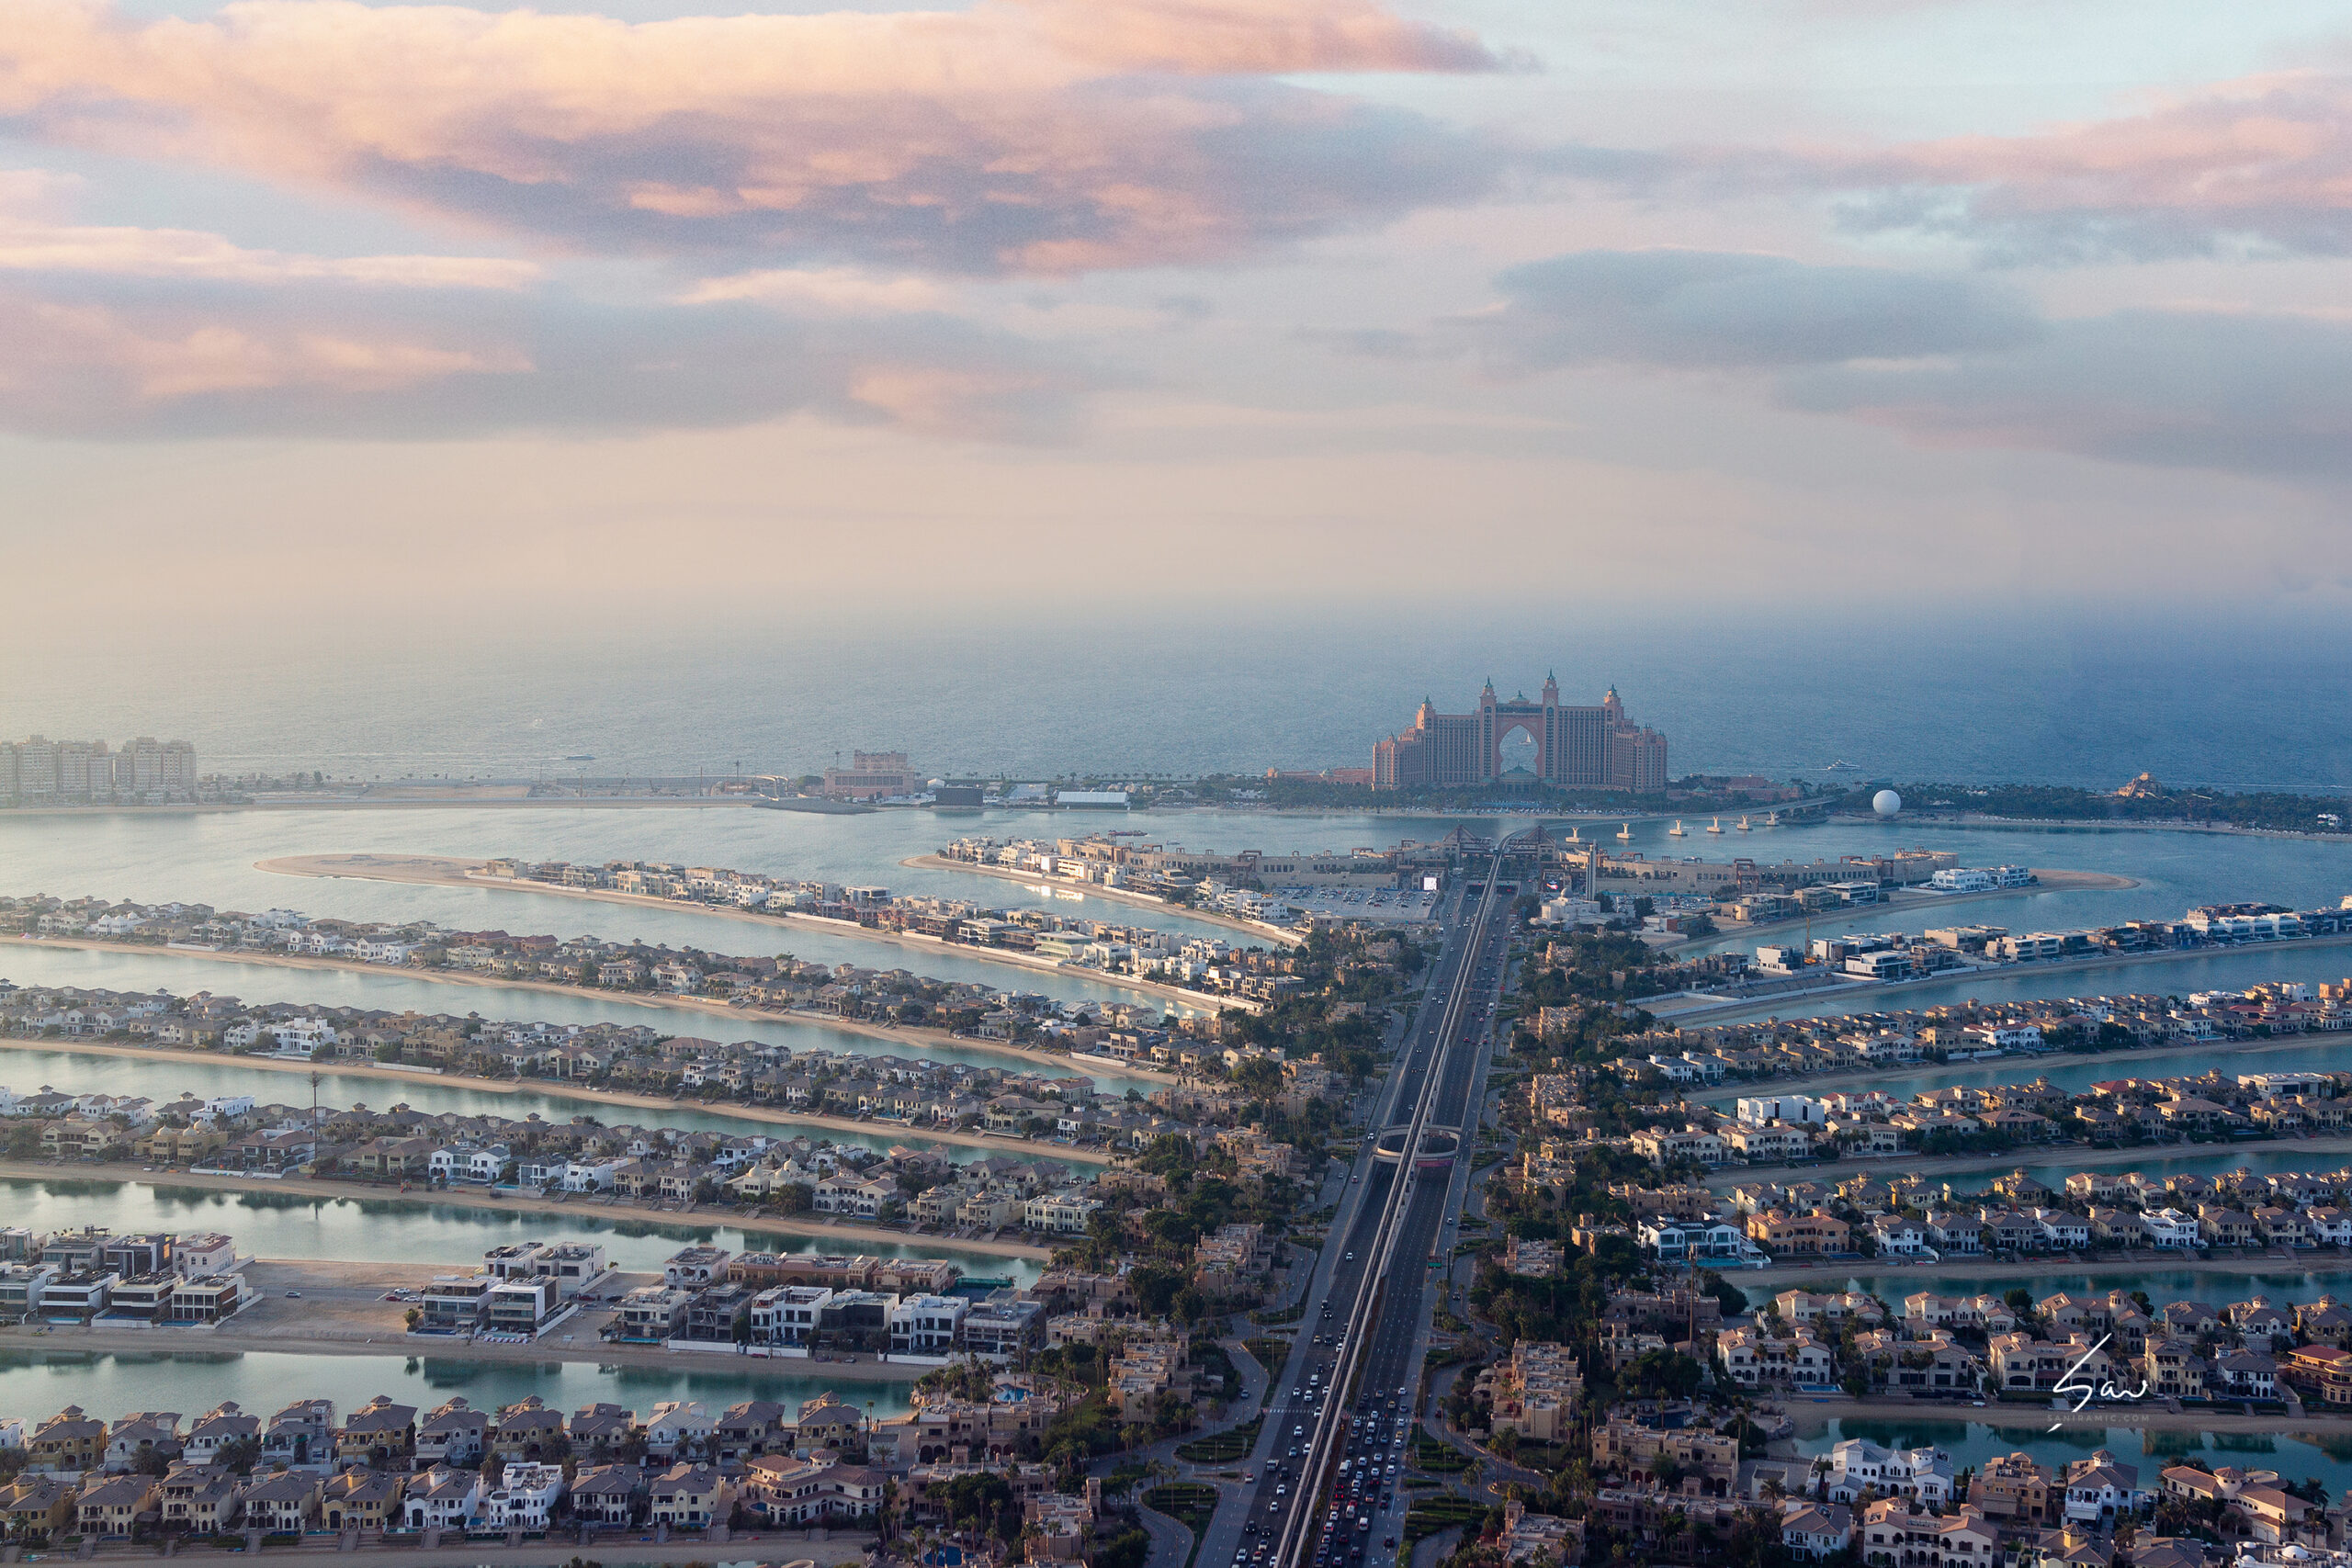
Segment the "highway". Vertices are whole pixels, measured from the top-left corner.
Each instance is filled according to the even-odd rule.
[[[1293,1350],[1270,1387],[1265,1430],[1247,1464],[1248,1483],[1225,1497],[1203,1543],[1199,1563],[1264,1568],[1348,1568],[1392,1562],[1407,1497],[1396,1490],[1412,1420],[1427,1316],[1424,1287],[1436,1254],[1450,1261],[1483,1084],[1487,1043],[1506,960],[1511,897],[1491,888],[1494,863],[1481,858],[1459,877],[1443,912],[1449,931],[1418,1014],[1374,1103],[1373,1133],[1426,1115],[1425,1126],[1461,1135],[1464,1154],[1451,1173],[1380,1163],[1367,1135],[1305,1296],[1306,1310]],[[1392,1234],[1385,1284],[1372,1274],[1385,1233]],[[1334,1396],[1330,1385],[1353,1360],[1352,1389]],[[1302,1490],[1320,1499],[1313,1515],[1298,1512]],[[1352,1323],[1363,1343],[1344,1344]]]

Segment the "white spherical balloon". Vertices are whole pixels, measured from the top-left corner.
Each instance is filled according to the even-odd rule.
[[[1874,795],[1871,807],[1879,816],[1893,817],[1901,811],[1903,801],[1898,793],[1892,789],[1883,789]]]

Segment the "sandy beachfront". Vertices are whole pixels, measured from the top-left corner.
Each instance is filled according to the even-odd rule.
[[[1729,937],[1743,938],[1804,927],[1812,920],[1833,920],[1877,910],[1923,914],[1958,905],[2018,898],[2041,893],[2090,891],[2122,891],[2141,886],[2137,879],[2112,874],[2060,868],[2029,868],[2039,880],[2026,886],[1959,893],[1940,893],[1914,888],[1896,889],[1883,897],[1880,905],[1848,908],[1747,925],[1719,922],[1715,936],[1662,942],[1657,945],[1668,949]]]
[[[1982,979],[2122,969],[2249,951],[2243,946],[2088,955],[2081,958],[2041,960],[1943,970],[1930,976],[1883,982],[1863,980],[1773,996],[1698,999],[1684,1007],[1662,1001],[1643,1004],[1662,1023],[1683,1024],[1725,1013],[1771,1009],[1786,1019],[1809,1017],[1808,1006],[1825,998],[1873,998]],[[2352,945],[2352,933],[2264,942],[2257,951],[2296,953]]]
[[[990,877],[1046,890],[1065,890],[1080,896],[1140,908],[1179,910],[1189,919],[1232,930],[1262,941],[1271,940],[1290,947],[1303,943],[1303,936],[1234,916],[1182,907],[1159,897],[1060,877],[958,860],[936,854],[919,854],[898,862],[903,867]]]
[[[480,874],[487,861],[435,855],[356,852],[271,858],[255,863],[255,869],[272,874],[324,878],[344,878],[481,888],[691,913],[785,930],[800,929],[921,951],[947,951],[962,957],[1037,972],[1050,972],[1083,978],[1110,987],[1198,1009],[1257,1011],[1260,1004],[1242,998],[1208,995],[1155,982],[1114,976],[1057,960],[995,947],[950,942],[920,933],[887,931],[848,921],[732,907],[695,903],[606,889],[577,888]]]
[[[544,980],[500,977],[457,970],[397,967],[328,957],[154,944],[90,938],[48,936],[23,940],[48,946],[130,953],[165,958],[221,961],[287,968],[339,971],[489,988],[568,996],[662,1010],[673,1009],[830,1030],[885,1042],[904,1051],[945,1048],[996,1056],[1060,1073],[1085,1073],[1107,1064],[1082,1060],[1066,1053],[965,1037],[949,1031],[921,1026],[887,1024],[817,1013],[750,1008],[710,998],[663,992],[640,993]],[[1148,1066],[1120,1063],[1116,1071],[1159,1083],[1176,1084],[1180,1077]]]

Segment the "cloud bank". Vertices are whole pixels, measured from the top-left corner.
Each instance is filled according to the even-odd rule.
[[[1866,420],[1934,445],[2043,450],[2135,464],[2344,481],[2352,479],[2352,321],[2301,314],[2141,309],[2084,318],[2051,318],[1997,282],[1951,275],[1812,265],[1767,254],[1659,251],[1577,253],[1511,270],[1497,279],[1505,301],[1492,312],[1444,323],[1427,340],[1432,347],[1474,352],[1505,372],[1526,374],[1598,364],[1735,376],[1782,407]]]
[[[1468,35],[1399,19],[1364,0],[989,0],[967,11],[699,17],[632,25],[603,17],[361,5],[353,0],[242,0],[206,18],[137,22],[94,0],[17,0],[0,34],[0,113],[44,139],[115,151],[165,154],[386,197],[583,251],[737,252],[954,272],[1046,274],[1212,260],[1487,192],[1498,175],[1493,147],[1417,116],[1272,80],[1291,73],[1486,71],[1501,63]]]
[[[1853,209],[1856,222],[1936,228],[1976,238],[2012,260],[2042,262],[2115,257],[2151,260],[2239,248],[2338,255],[2352,248],[2352,79],[2340,72],[2298,71],[2242,78],[2178,96],[2143,112],[2012,137],[1962,137],[1903,148],[1863,178],[1885,183],[1885,195]]]

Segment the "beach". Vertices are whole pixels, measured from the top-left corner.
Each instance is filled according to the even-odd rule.
[[[1684,1006],[1680,998],[1642,1004],[1661,1022],[1679,1024],[1726,1013],[1751,1011],[1787,1002],[1786,1017],[1805,1017],[1804,1004],[1810,998],[1893,995],[1926,987],[1963,984],[1973,976],[1992,978],[2118,969],[2183,961],[2219,953],[2250,951],[2296,953],[2352,945],[2352,932],[2325,936],[2295,938],[2257,944],[2244,943],[2229,948],[2172,949],[1968,966],[1901,980],[1883,981],[1854,979],[1774,996],[1691,999]]]
[[[1175,904],[1164,897],[1035,872],[1022,872],[1004,867],[986,865],[932,853],[906,857],[898,862],[902,867],[969,874],[1013,882],[1035,888],[1066,889],[1093,898],[1136,907],[1177,910],[1194,920],[1228,929],[1265,941],[1270,939],[1286,945],[1298,945],[1306,940],[1299,935],[1232,916]]]
[[[400,882],[492,889],[695,913],[774,928],[800,928],[917,950],[949,950],[963,957],[1031,970],[1077,975],[1112,987],[1197,1008],[1260,1010],[1253,1001],[1192,991],[1001,948],[953,942],[918,933],[888,931],[854,922],[791,914],[779,915],[754,908],[690,902],[607,889],[571,887],[517,878],[492,877],[479,873],[487,861],[439,856],[356,853],[279,857],[255,862],[255,869],[277,874]]]
[[[22,939],[41,946],[130,953],[164,958],[220,961],[288,968],[396,976],[435,983],[557,995],[662,1010],[675,1009],[824,1029],[867,1037],[910,1049],[930,1046],[999,1056],[1050,1070],[1084,1073],[1087,1066],[1069,1054],[956,1035],[953,1032],[917,1025],[891,1025],[804,1011],[746,1008],[712,998],[669,992],[639,992],[566,984],[550,980],[499,977],[462,970],[414,968],[246,949],[214,949],[74,937],[47,936]],[[1118,1071],[1132,1077],[1170,1084],[1181,1081],[1179,1076],[1144,1065],[1119,1063]]]

